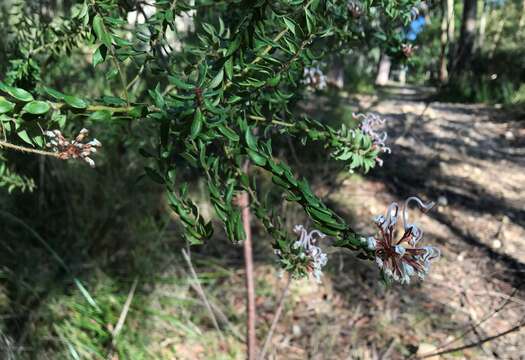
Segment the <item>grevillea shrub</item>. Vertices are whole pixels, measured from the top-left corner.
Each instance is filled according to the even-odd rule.
[[[3,151],[15,150],[53,156],[60,160],[81,160],[93,165],[97,162],[97,153],[104,152],[104,144],[87,138],[90,122],[142,121],[156,131],[143,133],[154,146],[136,151],[150,158],[155,165],[145,169],[151,178],[165,186],[170,206],[180,218],[187,242],[199,245],[211,237],[214,230],[211,222],[205,219],[180,177],[180,170],[189,166],[205,178],[210,201],[229,239],[236,244],[246,237],[237,196],[242,193],[249,194],[249,208],[273,240],[273,247],[282,268],[296,278],[313,273],[318,280],[327,258],[318,245],[326,237],[332,238],[334,246],[354,250],[362,258],[375,260],[388,276],[406,283],[412,274],[423,275],[438,252],[430,248],[415,248],[423,233],[404,218],[404,235],[397,241],[393,236],[400,206],[394,203],[376,223],[380,232],[372,237],[360,235],[350,227],[347,221],[327,206],[311,189],[307,179],[298,177],[284,159],[278,157],[272,145],[282,138],[293,137],[300,139],[305,146],[312,142],[323,143],[327,158],[335,159],[350,171],[365,172],[387,160],[381,154],[389,152],[386,135],[378,128],[382,121],[374,115],[357,115],[360,126],[335,128],[320,119],[297,114],[295,105],[306,91],[312,96],[326,88],[327,56],[342,56],[371,43],[381,46],[392,55],[403,55],[403,28],[413,15],[417,3],[411,0],[344,1],[338,0],[153,0],[149,2],[106,0],[76,1],[63,13],[45,21],[21,1],[10,10],[19,14],[9,26],[8,66],[0,84],[0,120]],[[108,88],[102,98],[88,98],[80,91],[73,94],[49,86],[42,73],[43,65],[75,51],[87,52],[95,72],[105,70]],[[267,173],[287,201],[299,204],[311,220],[312,229],[283,227],[280,217],[259,191],[256,180],[261,172]],[[413,200],[425,210],[427,205],[418,200]]]

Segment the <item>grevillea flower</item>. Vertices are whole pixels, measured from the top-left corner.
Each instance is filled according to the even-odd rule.
[[[409,283],[412,275],[417,274],[422,280],[428,272],[431,262],[439,258],[440,254],[439,250],[430,246],[420,247],[416,246],[423,236],[423,231],[416,224],[409,223],[407,215],[409,202],[415,202],[424,213],[429,210],[434,206],[433,202],[425,204],[417,197],[409,197],[405,202],[402,208],[395,202],[388,207],[385,216],[381,215],[375,218],[374,221],[379,230],[378,238],[372,236],[362,240],[367,243],[368,248],[375,251],[376,263],[386,276],[402,283]],[[396,229],[400,210],[402,214],[404,234],[396,241]]]
[[[327,84],[326,77],[318,66],[314,66],[316,67],[304,68],[303,75],[303,79],[301,82],[314,89],[322,90],[326,88]]]
[[[358,1],[350,0],[347,5],[348,9],[353,17],[357,19],[358,18],[362,15],[363,9],[363,8],[362,4]]]
[[[415,46],[409,43],[410,44],[402,44],[401,47],[403,54],[408,58],[410,58],[413,54],[414,52],[417,48],[417,46]]]
[[[322,268],[327,264],[327,255],[323,252],[321,248],[315,245],[319,238],[324,238],[326,235],[316,229],[309,232],[301,225],[296,225],[293,230],[299,237],[292,246],[295,249],[301,249],[301,255],[309,259],[307,267],[308,272],[312,273],[317,282],[321,282],[322,272]]]
[[[374,147],[379,148],[381,152],[386,153],[391,153],[391,149],[386,145],[386,141],[388,136],[386,131],[380,131],[377,129],[385,123],[385,119],[382,119],[379,115],[372,113],[363,114],[361,113],[353,113],[354,118],[361,119],[360,129],[363,133],[369,136],[372,140]],[[382,167],[383,161],[378,156],[375,161]]]
[[[86,143],[83,142],[89,132],[84,127],[73,141],[67,141],[59,130],[46,131],[45,135],[49,138],[49,142],[45,145],[50,148],[56,153],[57,153],[59,158],[64,160],[69,159],[81,159],[88,163],[91,167],[95,167],[95,163],[89,156],[97,152],[97,148],[103,146],[96,138]]]

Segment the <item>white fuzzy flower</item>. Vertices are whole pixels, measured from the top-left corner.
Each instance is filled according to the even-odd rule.
[[[412,276],[417,274],[419,278],[424,278],[429,271],[431,262],[438,259],[440,255],[439,250],[431,246],[421,247],[416,247],[418,242],[423,238],[423,231],[414,224],[409,223],[407,213],[408,206],[410,202],[415,202],[422,211],[427,212],[435,203],[424,204],[418,197],[409,197],[405,202],[402,209],[402,217],[404,233],[398,240],[394,237],[398,221],[400,206],[394,202],[388,207],[385,215],[378,216],[373,220],[379,229],[379,234],[378,238],[370,237],[366,240],[367,247],[375,252],[375,259],[378,266],[386,276],[402,283],[409,283]]]
[[[45,145],[57,154],[59,158],[64,160],[69,159],[80,159],[88,163],[91,167],[95,167],[95,161],[88,156],[96,153],[98,148],[103,145],[96,138],[86,143],[84,141],[88,134],[89,133],[87,129],[83,128],[72,142],[65,138],[59,130],[47,131],[44,134],[50,139]]]
[[[301,254],[302,258],[308,258],[310,262],[309,265],[309,270],[313,275],[317,282],[321,282],[321,278],[323,275],[322,268],[326,265],[328,260],[327,256],[317,244],[317,239],[327,236],[318,230],[313,230],[309,232],[301,225],[296,225],[294,228],[294,232],[299,235],[299,239],[292,245],[294,249],[301,249]]]

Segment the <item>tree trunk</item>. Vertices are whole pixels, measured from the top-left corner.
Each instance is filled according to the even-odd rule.
[[[523,0],[522,5],[521,15],[518,26],[518,30],[516,33],[516,37],[519,38],[525,26],[525,0]]]
[[[454,69],[455,75],[459,75],[470,65],[473,53],[476,36],[477,0],[464,0],[464,4],[460,34],[460,37],[456,54],[456,60]]]
[[[450,44],[454,41],[455,35],[455,15],[454,4],[454,0],[446,0],[447,8],[447,19],[448,33],[447,31],[449,44]]]
[[[503,13],[498,22],[496,32],[492,42],[492,46],[490,50],[488,55],[489,59],[492,59],[498,47],[501,40],[504,28],[505,22],[505,13]]]
[[[382,86],[387,84],[388,83],[391,65],[391,61],[388,55],[382,53],[375,82],[375,83]]]
[[[441,46],[440,58],[439,65],[440,63],[439,76],[440,82],[444,84],[448,81],[447,56],[446,56],[449,39],[448,32],[449,28],[448,3],[451,1],[447,0],[442,0],[441,3],[442,14],[441,27],[441,38],[440,36]]]
[[[479,32],[477,46],[478,49],[482,49],[482,48],[484,44],[486,31],[487,20],[489,9],[486,3],[484,1],[483,10],[480,18],[479,25]]]

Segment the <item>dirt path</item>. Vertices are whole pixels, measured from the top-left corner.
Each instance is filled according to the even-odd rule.
[[[435,324],[418,336],[428,349],[448,343],[459,328],[471,329],[462,339],[443,348],[449,348],[476,341],[509,329],[524,320],[525,311],[522,290],[525,280],[525,124],[490,106],[441,103],[410,99],[410,95],[398,93],[386,100],[379,100],[369,97],[359,97],[359,105],[363,110],[376,112],[386,119],[392,152],[385,160],[383,168],[377,169],[358,186],[350,182],[332,200],[340,202],[343,196],[362,220],[382,213],[390,201],[401,201],[407,196],[416,195],[439,204],[429,215],[415,215],[425,232],[426,241],[441,248],[443,256],[417,294],[409,291],[416,301],[434,315],[441,314],[443,325]],[[522,358],[525,354],[525,328],[459,354],[473,358]],[[367,206],[360,206],[365,198]],[[363,228],[368,228],[370,224],[362,224]]]
[[[525,269],[525,121],[518,122],[512,115],[488,106],[427,102],[418,98],[421,93],[398,88],[384,100],[361,95],[356,101],[362,112],[376,112],[386,119],[392,154],[384,157],[384,165],[365,177],[349,179],[329,200],[350,217],[359,220],[354,226],[364,233],[373,233],[372,217],[383,213],[391,201],[403,201],[407,196],[416,195],[439,204],[428,216],[413,211],[412,215],[425,232],[424,242],[439,247],[443,254],[425,281],[405,286],[396,285],[389,289],[378,283],[378,272],[374,265],[356,260],[352,255],[331,254],[330,267],[321,286],[304,280],[293,285],[291,305],[274,339],[276,358],[351,359],[407,359],[467,345],[466,349],[430,358],[505,359],[525,359],[525,327],[520,327],[525,318],[525,297],[523,292]]]
[[[386,120],[393,155],[385,157],[385,167],[374,172],[373,177],[383,183],[387,191],[393,194],[422,196],[439,204],[438,211],[430,214],[433,220],[427,227],[427,232],[433,233],[446,247],[455,252],[479,250],[494,261],[509,269],[523,270],[525,263],[525,126],[517,121],[510,121],[509,115],[487,106],[399,100],[384,100],[373,106],[370,110],[380,113]],[[361,106],[366,105],[367,99],[362,99]]]
[[[525,288],[525,132],[524,125],[501,110],[479,105],[449,104],[419,100],[420,91],[410,94],[404,88],[383,100],[362,96],[352,101],[363,112],[376,112],[386,119],[392,154],[384,157],[384,166],[365,176],[351,176],[339,188],[329,183],[335,180],[331,169],[321,169],[318,184],[313,186],[321,197],[331,193],[327,200],[363,234],[374,234],[372,218],[383,213],[390,203],[414,195],[439,204],[427,215],[412,211],[411,216],[425,232],[423,243],[441,248],[442,258],[434,264],[428,277],[423,281],[416,280],[409,285],[395,284],[387,289],[379,280],[380,274],[374,263],[357,259],[353,253],[327,250],[329,259],[321,285],[309,279],[293,281],[281,320],[276,328],[268,354],[270,359],[361,359],[366,360],[415,359],[460,347],[457,351],[426,358],[435,359],[525,359]],[[263,338],[273,318],[275,306],[286,280],[277,278],[274,261],[267,261],[270,249],[256,251],[256,269],[259,340]],[[228,276],[215,295],[218,303],[226,309],[235,309],[239,328],[243,327],[244,299],[243,275],[241,270],[236,276]],[[292,206],[290,210],[290,228],[300,218]]]

